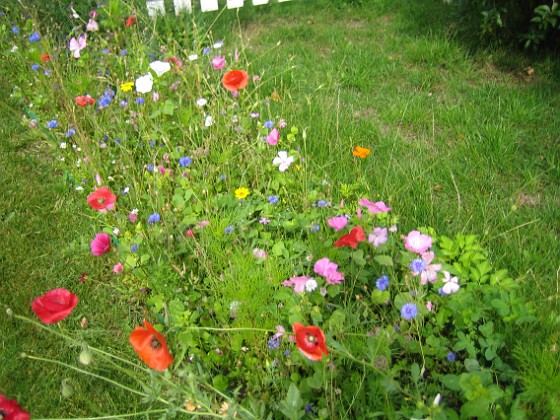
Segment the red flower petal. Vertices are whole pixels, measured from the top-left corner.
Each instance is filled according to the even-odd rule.
[[[361,226],[357,226],[352,229],[350,233],[342,236],[339,240],[334,243],[334,246],[337,247],[348,246],[353,248],[357,248],[359,242],[365,242],[366,238],[365,232]]]
[[[45,295],[35,298],[32,303],[32,309],[43,323],[50,324],[55,323],[67,317],[73,310],[79,300],[77,296],[71,292],[63,288],[60,288],[48,291]]]
[[[24,410],[19,405],[16,400],[8,400],[5,395],[0,395],[0,413],[3,417],[4,420],[30,420],[30,416],[28,412]]]
[[[247,72],[243,70],[231,70],[223,75],[222,83],[225,88],[230,91],[234,91],[239,90],[244,88],[248,85],[249,81],[249,76]]]
[[[88,196],[87,201],[90,206],[94,209],[104,212],[113,208],[117,198],[116,194],[111,193],[110,188],[102,187],[93,192]]]
[[[295,334],[296,344],[300,352],[309,359],[315,361],[321,360],[324,354],[329,354],[328,350],[325,343],[325,337],[323,332],[320,328],[313,326],[305,326],[297,322],[293,324],[293,330]]]
[[[163,335],[154,329],[152,325],[148,321],[144,320],[144,327],[136,327],[134,331],[130,334],[129,340],[134,349],[141,359],[151,368],[157,370],[162,371],[168,368],[173,363],[173,356],[169,353],[166,341]]]

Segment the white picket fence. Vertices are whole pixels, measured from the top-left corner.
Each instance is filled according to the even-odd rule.
[[[149,16],[154,17],[158,14],[165,14],[165,9],[164,0],[146,0],[147,7]],[[193,0],[173,0],[175,12],[176,15],[183,11],[185,12],[192,13],[193,7]],[[200,3],[200,9],[202,12],[206,12],[219,10],[219,4],[218,0],[198,0]],[[226,5],[229,9],[244,7],[245,0],[227,0]],[[251,2],[254,5],[263,5],[269,3],[269,0],[247,0],[247,3]],[[285,2],[291,0],[275,0],[278,2]]]

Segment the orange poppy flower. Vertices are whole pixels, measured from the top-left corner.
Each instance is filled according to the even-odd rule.
[[[51,61],[51,56],[49,54],[43,53],[41,55],[40,53],[41,61],[44,63]]]
[[[325,343],[325,336],[323,332],[320,328],[313,326],[305,326],[297,322],[293,324],[293,329],[297,346],[301,353],[310,360],[316,361],[321,360],[324,354],[329,354],[328,350]]]
[[[130,16],[126,21],[125,25],[126,27],[130,27],[131,25],[135,25],[137,24],[137,20],[136,16]]]
[[[232,70],[224,74],[222,81],[223,86],[228,90],[233,92],[234,91],[245,88],[249,82],[249,76],[247,72],[243,70]]]
[[[148,321],[144,320],[144,327],[136,327],[134,331],[130,334],[129,340],[132,346],[141,359],[151,368],[157,370],[162,371],[168,368],[173,363],[173,357],[169,352],[166,341],[162,334],[155,330],[151,324]]]
[[[83,96],[78,96],[74,98],[75,103],[80,106],[83,107],[84,107],[87,105],[92,105],[95,103],[95,99],[89,96],[90,95],[85,95]]]
[[[367,157],[370,153],[371,151],[370,149],[359,146],[357,146],[354,148],[353,155],[355,157],[359,157],[363,159]]]

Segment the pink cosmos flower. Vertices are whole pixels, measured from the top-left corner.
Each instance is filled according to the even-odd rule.
[[[124,269],[123,265],[119,262],[113,266],[113,271],[115,274],[120,274],[123,270]]]
[[[375,203],[373,203],[370,201],[364,198],[363,198],[358,201],[358,204],[367,208],[370,214],[374,214],[387,212],[391,210],[393,209],[391,208],[386,206],[386,205],[383,201],[379,201]]]
[[[224,57],[219,56],[215,56],[211,63],[212,63],[213,68],[217,70],[220,69],[224,68],[226,64],[226,61]]]
[[[427,307],[428,311],[432,311],[433,309],[433,303],[430,301],[429,300],[426,304],[426,309]]]
[[[307,281],[311,279],[310,277],[302,276],[298,277],[292,277],[288,280],[282,282],[282,286],[283,285],[287,287],[291,287],[293,286],[295,292],[298,293],[304,293],[305,291],[305,286],[307,282]]]
[[[421,234],[419,231],[414,230],[409,233],[404,239],[405,243],[405,248],[410,251],[416,253],[421,254],[428,250],[432,245],[432,239],[430,236]]]
[[[266,142],[270,145],[276,145],[278,142],[280,138],[280,136],[279,132],[275,127],[269,134],[266,138]]]
[[[368,238],[368,242],[372,243],[374,247],[378,247],[383,244],[387,242],[388,238],[388,232],[387,228],[385,228],[375,227],[373,233],[370,233]]]
[[[327,258],[323,258],[315,262],[314,271],[318,274],[326,278],[328,284],[337,284],[344,280],[344,275],[338,271],[338,265],[332,262]]]
[[[102,255],[110,251],[111,245],[111,239],[109,235],[105,233],[98,233],[95,237],[90,244],[92,254],[96,256]]]
[[[99,29],[98,23],[94,20],[90,18],[86,26],[86,31],[98,31]]]
[[[335,231],[339,231],[344,228],[347,224],[348,223],[348,219],[344,216],[336,216],[328,220],[328,225],[334,229]]]

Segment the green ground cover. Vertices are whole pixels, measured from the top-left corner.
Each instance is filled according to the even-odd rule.
[[[559,155],[558,86],[555,61],[516,61],[500,51],[470,53],[449,35],[449,7],[434,1],[412,6],[405,2],[371,1],[352,7],[328,1],[300,2],[198,16],[195,30],[190,20],[171,18],[158,22],[155,37],[146,18],[127,33],[116,23],[133,12],[121,7],[100,22],[115,30],[118,48],[127,48],[129,58],[101,58],[102,41],[91,34],[82,59],[75,60],[51,38],[53,55],[66,58],[53,61],[51,80],[29,70],[39,51],[19,40],[20,52],[11,54],[11,23],[3,21],[2,112],[2,208],[0,229],[11,245],[2,248],[1,306],[31,318],[30,301],[51,289],[64,286],[80,296],[80,304],[60,330],[73,337],[72,346],[32,324],[1,316],[3,365],[0,371],[0,393],[16,399],[36,417],[77,417],[130,412],[130,394],[100,380],[59,366],[19,357],[22,352],[74,365],[83,342],[135,361],[126,339],[144,317],[162,326],[178,359],[194,358],[194,365],[177,363],[173,378],[192,378],[193,368],[204,385],[194,391],[183,384],[168,391],[167,379],[138,368],[132,377],[108,362],[94,364],[97,373],[132,387],[137,379],[147,382],[147,395],[162,387],[176,407],[188,410],[186,401],[203,404],[214,415],[224,400],[246,417],[238,402],[256,416],[319,417],[432,415],[435,419],[491,410],[494,417],[558,415],[558,304]],[[430,227],[442,262],[463,283],[457,299],[437,321],[406,322],[399,319],[403,293],[415,290],[418,305],[437,296],[409,286],[411,276],[396,266],[406,258],[396,250],[401,236],[419,227]],[[373,216],[363,221],[387,227],[398,221],[398,231],[387,249],[350,252],[328,249],[335,239],[325,219],[343,213],[352,213],[350,226],[362,223],[354,215],[358,198],[387,202],[393,209],[389,217]],[[321,365],[275,355],[266,345],[279,322],[289,329],[293,321],[323,326],[333,358]],[[221,73],[190,65],[187,55],[224,39],[224,50],[213,49],[231,62],[236,48],[248,73],[261,76],[236,105],[220,85]],[[335,312],[316,294],[297,296],[279,284],[293,275],[313,274],[312,263],[323,255],[337,261],[348,277],[340,295],[329,285]],[[157,82],[163,99],[144,112],[118,87],[146,73],[150,51],[156,58],[177,55],[185,62],[184,71]],[[91,167],[62,166],[59,158],[76,159],[58,147],[65,134],[44,130],[45,123],[54,117],[80,128],[75,144],[88,149]],[[130,185],[129,193],[118,198],[119,214],[95,215],[84,200],[94,188],[96,172],[116,191]],[[283,176],[271,163],[276,153],[257,140],[268,133],[263,121],[287,121],[280,144],[298,159]],[[98,100],[108,86],[116,92],[113,106],[125,98],[136,115],[110,108],[93,113],[71,106],[73,97],[88,92]],[[146,164],[173,166],[185,151],[195,160],[187,182],[146,172]],[[89,254],[89,242],[97,231],[114,232],[119,249],[103,260]],[[204,328],[264,328],[272,333],[182,334],[182,328],[194,325]],[[22,99],[39,103],[40,129],[21,125]],[[392,288],[389,307],[382,304],[387,297],[374,289],[382,268],[398,281]],[[216,125],[204,132],[205,116],[190,104],[199,97],[206,97]],[[262,114],[257,122],[239,116],[244,131],[232,130],[228,122],[249,110]],[[128,145],[156,138],[166,146],[131,150]],[[467,255],[475,254],[492,266],[487,277]],[[395,323],[421,350],[388,332]],[[127,225],[127,213],[136,206],[140,211],[138,227]],[[233,198],[237,187],[249,187],[250,195],[241,204]],[[163,216],[163,228],[154,228],[146,220],[154,211]],[[270,257],[264,262],[252,260],[251,249],[264,248]],[[395,268],[375,263],[368,256],[391,256]],[[351,155],[355,145],[372,149],[364,160]],[[119,278],[110,270],[118,260],[127,267]],[[280,197],[280,207],[263,204],[270,193]],[[479,236],[470,249],[457,234]],[[54,82],[63,87],[52,103],[48,95]],[[365,338],[377,327],[391,339]],[[460,357],[457,365],[443,359],[450,349]],[[197,245],[187,243],[186,228],[196,231]],[[431,405],[437,393],[442,393],[444,410]],[[260,214],[273,219],[269,228],[257,224]],[[210,227],[198,231],[194,224],[208,218]],[[332,211],[316,207],[320,200],[331,201]],[[227,343],[231,345],[223,360],[215,355]],[[137,240],[142,249],[138,255],[127,250]],[[460,316],[449,334],[449,314]],[[38,398],[54,390],[62,389],[56,398]],[[314,237],[308,229],[318,223],[322,232]],[[83,192],[75,191],[82,177],[88,180]],[[231,303],[244,305],[232,319]],[[481,316],[467,311],[480,301]],[[111,72],[105,79],[95,73],[107,67]],[[201,312],[179,307],[182,300]],[[297,353],[286,340],[281,349]],[[144,410],[162,408],[152,400]],[[238,347],[257,348],[246,356]],[[119,137],[127,147],[109,143]],[[278,303],[291,309],[289,315],[279,309]],[[146,288],[152,292],[147,298],[138,290]],[[21,26],[26,38],[33,28]],[[49,102],[60,108],[49,114]],[[414,385],[399,383],[397,374]],[[42,109],[39,91],[47,98]],[[223,233],[233,225],[234,236]],[[174,79],[179,90],[168,89]],[[509,276],[495,274],[507,268]],[[86,316],[88,328],[79,325]],[[479,254],[478,243],[488,252]]]

